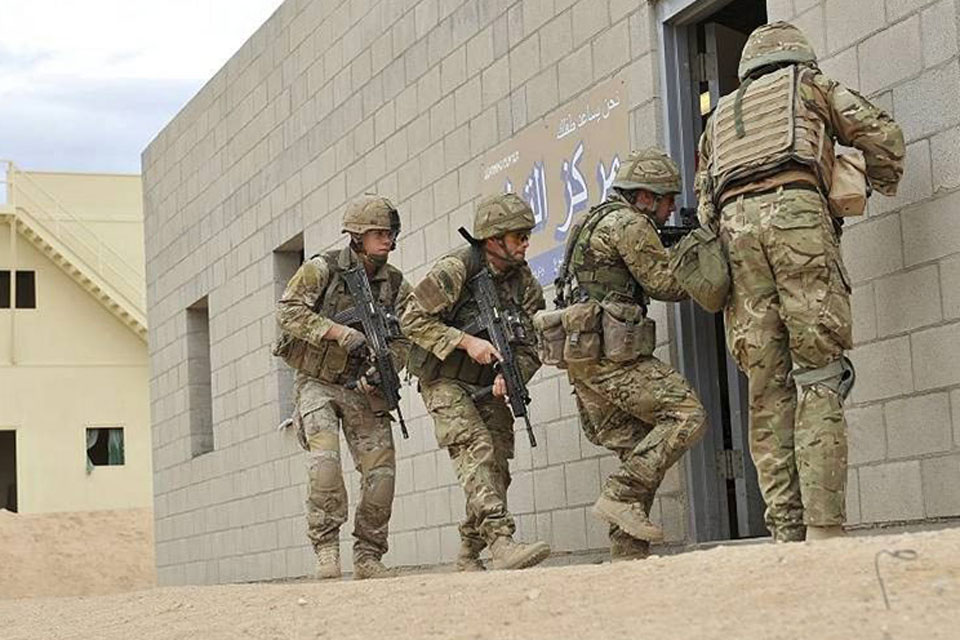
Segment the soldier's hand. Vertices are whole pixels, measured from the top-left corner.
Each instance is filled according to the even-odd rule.
[[[486,340],[465,334],[461,340],[460,345],[475,362],[482,365],[487,365],[497,361],[501,360],[501,356],[494,346],[490,342]]]
[[[366,339],[363,333],[350,327],[342,325],[336,325],[335,329],[331,329],[332,336],[340,346],[348,352],[351,352],[365,345]]]
[[[498,374],[496,377],[492,386],[492,395],[497,398],[507,398],[507,386],[505,380],[502,375]]]
[[[378,388],[380,382],[379,375],[375,367],[370,367],[357,381],[357,388],[364,393],[370,393],[374,391]]]

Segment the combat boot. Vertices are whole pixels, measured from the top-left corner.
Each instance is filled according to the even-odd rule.
[[[531,567],[545,560],[550,554],[550,547],[545,542],[539,541],[527,544],[517,542],[508,536],[499,536],[490,547],[494,569],[521,569]]]
[[[316,578],[321,580],[328,579],[337,579],[341,577],[340,556],[339,543],[336,542],[328,544],[324,544],[316,549],[317,562],[316,565]]]
[[[817,541],[830,539],[834,538],[845,537],[846,533],[842,525],[834,525],[830,526],[807,526],[806,537],[806,541]]]
[[[456,565],[457,570],[463,572],[481,571],[485,570],[485,566],[479,558],[480,551],[486,546],[482,541],[463,539],[459,550]]]
[[[593,514],[599,518],[611,524],[615,524],[632,537],[654,543],[662,542],[664,538],[662,529],[650,521],[641,504],[620,502],[612,499],[601,493],[592,509]]]
[[[359,580],[397,577],[398,573],[396,569],[387,567],[377,558],[370,556],[365,557],[355,558],[354,563],[354,579]]]
[[[650,545],[647,541],[634,538],[624,533],[620,533],[610,536],[611,542],[611,560],[614,562],[628,560],[638,560],[647,558],[650,554]]]

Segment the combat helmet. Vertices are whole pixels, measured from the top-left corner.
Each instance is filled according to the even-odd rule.
[[[644,189],[658,195],[677,194],[681,192],[681,183],[679,170],[675,162],[660,149],[653,147],[631,152],[625,162],[621,164],[615,176],[612,186],[624,190]]]
[[[487,197],[481,200],[476,209],[473,228],[473,237],[479,240],[500,236],[511,231],[530,231],[535,227],[536,223],[533,212],[527,203],[514,193],[505,193]]]
[[[393,231],[395,237],[400,233],[400,222],[399,215],[395,207],[387,198],[373,194],[365,194],[350,203],[345,210],[342,221],[342,232],[357,235],[361,235],[370,230],[384,230]]]
[[[790,23],[779,21],[760,26],[751,33],[742,51],[738,69],[738,76],[741,82],[755,71],[764,67],[786,63],[816,63],[817,59],[815,51],[801,30]]]

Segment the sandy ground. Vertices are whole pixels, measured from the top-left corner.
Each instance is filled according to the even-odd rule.
[[[122,510],[43,514],[16,514],[0,509],[0,598],[106,594],[149,588],[156,585],[152,509]],[[0,638],[6,639],[1,625]]]
[[[817,543],[735,545],[625,563],[555,567],[514,572],[413,575],[383,581],[269,584],[163,588],[108,596],[0,600],[0,635],[4,640],[69,639],[135,640],[257,638],[273,639],[492,638],[591,638],[851,639],[960,638],[960,528],[932,532],[862,537]],[[880,572],[885,584],[891,609],[885,607],[873,562],[883,550],[917,552],[914,561],[880,555]]]

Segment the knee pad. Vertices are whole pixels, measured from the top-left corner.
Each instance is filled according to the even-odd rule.
[[[374,506],[385,509],[391,506],[394,494],[394,489],[395,475],[393,470],[389,468],[376,468],[367,473],[366,484],[367,490],[365,493],[365,497],[373,507]]]
[[[841,356],[839,359],[821,367],[813,369],[798,369],[793,374],[795,382],[800,386],[801,390],[815,384],[819,384],[835,392],[842,400],[846,400],[854,385],[856,376],[853,364],[847,356]]]
[[[321,451],[312,453],[309,467],[309,471],[311,483],[316,490],[325,491],[338,491],[342,484],[342,474],[339,454],[335,451]]]

